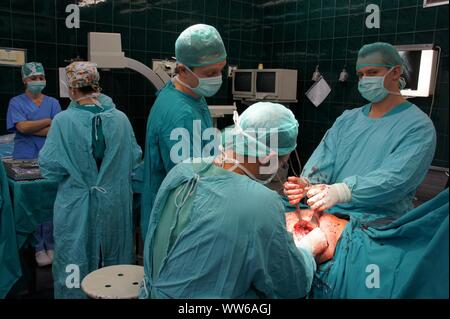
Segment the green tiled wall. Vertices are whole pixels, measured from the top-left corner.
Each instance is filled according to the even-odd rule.
[[[347,108],[359,107],[366,102],[361,98],[357,90],[357,78],[355,72],[355,62],[358,49],[364,44],[379,41],[389,42],[395,45],[406,44],[421,44],[434,43],[442,48],[442,55],[432,116],[437,131],[438,143],[433,165],[448,167],[448,111],[449,107],[448,72],[449,64],[448,33],[449,5],[423,8],[421,0],[318,0],[272,1],[267,0],[261,2],[264,12],[264,61],[266,67],[294,68],[299,70],[299,103],[291,107],[301,122],[300,152],[303,163],[308,158],[334,120]],[[321,65],[319,70],[332,87],[332,92],[325,102],[317,108],[308,101],[303,93],[313,84],[311,77],[317,64]],[[377,4],[381,10],[381,18],[380,29],[367,29],[364,23],[366,15],[365,9],[368,4]],[[417,98],[410,100],[428,113],[432,102],[432,98]],[[338,82],[338,77],[345,65],[350,75],[349,81],[343,85]]]
[[[365,42],[384,41],[396,44],[433,43],[442,46],[442,56],[432,117],[438,133],[438,147],[433,165],[448,166],[448,5],[422,9],[422,0],[253,0],[108,0],[95,6],[81,9],[81,29],[69,29],[65,27],[66,5],[78,1],[60,0],[0,0],[0,47],[27,48],[28,61],[37,60],[42,61],[46,67],[48,86],[45,93],[57,97],[57,68],[67,65],[67,60],[78,56],[87,58],[87,32],[121,32],[123,49],[128,56],[151,66],[152,58],[167,58],[174,55],[174,43],[177,36],[184,28],[195,23],[205,23],[215,25],[223,37],[227,49],[229,64],[236,64],[241,68],[255,68],[258,63],[264,63],[265,67],[295,68],[299,70],[299,103],[291,107],[301,122],[300,151],[302,163],[308,158],[326,131],[345,109],[359,106],[364,103],[357,90],[357,80],[353,71],[357,51]],[[139,143],[143,145],[147,115],[155,98],[154,90],[146,79],[133,72],[124,70],[101,72],[101,83],[105,93],[111,95],[121,109],[127,113],[133,124]],[[19,68],[0,67],[0,134],[5,133],[5,116],[9,98],[23,91]],[[320,107],[316,108],[304,98],[304,93],[313,83],[310,79],[315,67],[319,62],[320,70],[332,87],[332,93]],[[369,30],[364,27],[365,7],[370,3],[378,4],[381,9],[381,28]],[[215,97],[208,100],[212,104],[232,103],[230,83],[228,79]],[[342,86],[337,80],[340,72],[345,65],[350,74],[350,80]],[[431,98],[412,100],[425,111],[429,111]],[[62,99],[61,105],[67,107],[68,99]]]
[[[66,29],[65,24],[66,14],[65,9],[67,5],[79,1],[65,0],[0,0],[0,47],[27,48],[27,61],[41,61],[46,69],[47,87],[44,93],[56,97],[58,93],[57,68],[68,65],[67,60],[77,57],[87,59],[87,34],[92,31],[103,32],[120,32],[122,36],[122,47],[125,55],[151,66],[152,58],[169,58],[174,56],[174,43],[179,33],[190,25],[197,23],[207,23],[215,26],[221,34],[227,49],[229,63],[247,67],[255,67],[262,57],[262,36],[261,27],[263,19],[261,7],[248,0],[172,0],[168,1],[152,0],[111,0],[89,7],[81,7],[81,22],[80,29]],[[135,72],[124,70],[114,70],[101,73],[101,84],[104,93],[111,95],[120,109],[127,113],[132,122],[139,143],[143,146],[147,116],[155,98],[155,90],[147,80]],[[22,93],[23,87],[20,76],[20,68],[0,67],[0,134],[4,134],[6,129],[5,118],[9,99],[13,96]],[[224,104],[231,103],[231,92],[228,79],[217,95],[208,102],[214,104]],[[68,104],[68,99],[60,99],[64,109]]]

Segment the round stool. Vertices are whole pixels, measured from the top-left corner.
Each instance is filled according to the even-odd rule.
[[[138,296],[140,283],[144,276],[144,269],[142,266],[132,265],[115,265],[102,268],[92,272],[83,279],[81,285],[82,290],[91,298],[98,299],[136,299]]]

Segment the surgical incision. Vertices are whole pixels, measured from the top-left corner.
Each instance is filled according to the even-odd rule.
[[[287,231],[293,234],[294,241],[297,243],[306,235],[315,228],[318,227],[325,233],[328,242],[328,246],[326,250],[316,257],[317,263],[322,263],[333,258],[335,249],[343,230],[348,222],[348,221],[327,213],[314,213],[310,221],[304,220],[300,216],[311,216],[312,212],[309,210],[301,210],[299,215],[297,212],[290,212],[285,214]]]

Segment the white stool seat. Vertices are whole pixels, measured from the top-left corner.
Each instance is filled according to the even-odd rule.
[[[82,290],[90,297],[96,299],[136,299],[138,296],[140,284],[144,276],[144,269],[142,266],[132,265],[115,265],[102,268],[92,272],[83,279],[81,285]]]

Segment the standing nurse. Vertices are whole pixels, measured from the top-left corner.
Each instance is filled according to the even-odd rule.
[[[201,140],[204,131],[212,126],[212,119],[205,98],[213,96],[220,89],[222,82],[222,70],[226,63],[226,51],[220,35],[214,27],[202,24],[198,24],[189,27],[180,34],[175,44],[175,51],[177,62],[177,76],[157,93],[158,96],[151,110],[147,126],[144,169],[144,188],[142,196],[141,225],[142,238],[144,238],[147,230],[149,218],[156,195],[163,180],[172,167],[186,158],[202,156],[203,147],[210,142]],[[175,129],[181,130],[187,133],[180,141]],[[202,141],[198,144],[193,139]],[[205,154],[209,156],[213,154]]]
[[[54,116],[61,111],[60,103],[54,98],[45,95],[41,93],[46,85],[44,69],[42,64],[37,62],[30,62],[22,66],[22,77],[25,88],[25,93],[12,98],[10,101],[7,113],[7,130],[15,134],[13,154],[13,159],[37,159],[39,153],[45,142],[47,134]],[[38,225],[37,234],[38,243],[36,246],[36,261],[39,266],[45,266],[52,262],[54,245],[52,233],[53,231],[52,222],[49,221],[42,224]]]
[[[37,159],[40,150],[44,144],[51,122],[55,115],[62,110],[57,100],[41,93],[46,85],[44,69],[41,63],[33,62],[25,64],[22,68],[22,78],[26,88],[24,93],[12,98],[10,101],[7,114],[7,130],[16,134],[14,142],[13,159]]]
[[[363,97],[370,102],[362,107],[345,111],[327,132],[307,163],[302,173],[302,178],[290,177],[285,186],[285,193],[292,204],[298,203],[305,195],[309,198],[308,203],[313,209],[320,211],[328,209],[332,211],[349,212],[354,216],[369,220],[382,218],[386,223],[397,218],[413,208],[412,200],[416,190],[425,177],[433,158],[436,145],[436,133],[432,121],[416,106],[402,97],[399,91],[405,87],[405,80],[401,77],[405,67],[404,62],[395,48],[387,43],[373,43],[362,47],[358,54],[356,69],[359,79],[358,90]],[[308,182],[315,185],[306,189]]]

